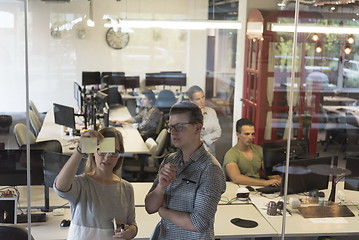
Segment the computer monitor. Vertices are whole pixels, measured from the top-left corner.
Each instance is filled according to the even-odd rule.
[[[359,157],[347,157],[346,160],[346,169],[350,170],[351,172],[351,174],[345,177],[344,189],[351,190],[359,191]]]
[[[138,76],[126,76],[125,79],[125,87],[126,89],[130,89],[134,90],[135,88],[139,88],[140,86],[140,77]]]
[[[75,129],[75,125],[74,108],[58,104],[54,103],[53,106],[55,123],[61,125],[74,129]]]
[[[281,164],[286,160],[287,148],[287,140],[282,140],[280,141],[264,143],[263,146],[264,171],[266,176],[277,174],[273,169],[274,166]],[[297,159],[309,156],[309,147],[308,140],[290,140],[290,155],[291,159]]]
[[[165,77],[160,73],[146,73],[145,84],[147,86],[151,86],[164,85],[165,83]]]
[[[319,165],[333,166],[333,160],[331,156],[327,157],[311,157],[305,158],[298,160],[290,160],[289,163],[290,170],[288,176],[288,189],[287,193],[292,194],[308,192],[317,190],[328,189],[329,177],[330,177],[327,173],[323,172],[323,174],[318,174],[311,171],[309,167],[312,165],[316,165],[321,164]],[[281,195],[285,194],[284,193],[284,172],[281,187]],[[283,165],[285,166],[285,161]]]
[[[102,82],[108,85],[125,85],[125,73],[123,72],[102,72],[101,76]]]
[[[82,74],[82,84],[83,86],[90,85],[96,85],[101,84],[101,77],[100,72],[91,72],[83,71]]]
[[[0,186],[10,186],[27,185],[27,158],[26,150],[12,149],[6,150],[0,150]],[[30,163],[31,185],[43,185],[44,181],[43,168],[43,163],[42,156],[43,150],[30,150]]]
[[[161,74],[165,79],[165,85],[170,86],[186,86],[186,75],[185,73],[177,72],[161,72]]]

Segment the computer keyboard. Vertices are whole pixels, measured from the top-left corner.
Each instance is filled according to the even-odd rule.
[[[276,192],[280,192],[280,187],[278,186],[264,186],[266,187],[258,188],[257,187],[256,191],[267,194],[275,193]]]

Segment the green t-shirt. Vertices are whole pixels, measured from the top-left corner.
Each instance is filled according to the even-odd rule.
[[[232,162],[237,164],[241,174],[251,177],[258,178],[260,178],[259,171],[261,169],[263,158],[263,152],[262,147],[261,147],[257,145],[253,144],[250,146],[253,152],[253,158],[254,159],[250,160],[247,159],[236,145],[233,147],[228,151],[227,152],[224,157],[223,168],[226,178],[228,178],[228,176],[226,172],[226,166],[228,163],[232,163]]]

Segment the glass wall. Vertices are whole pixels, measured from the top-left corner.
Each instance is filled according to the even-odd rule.
[[[256,132],[255,143],[266,147],[263,152],[274,155],[264,159],[268,173],[287,176],[288,194],[294,191],[307,192],[296,196],[304,206],[321,204],[321,192],[325,193],[323,204],[327,204],[331,193],[335,203],[355,208],[357,203],[344,197],[354,193],[346,188],[359,189],[354,168],[358,157],[359,121],[359,89],[358,16],[359,10],[355,4],[337,4],[301,1],[297,9],[294,1],[258,0],[251,1],[165,0],[91,0],[52,1],[30,0],[27,18],[28,28],[28,59],[25,53],[25,6],[23,1],[0,0],[0,67],[2,90],[0,97],[0,114],[12,116],[14,122],[25,123],[26,99],[32,100],[40,112],[51,111],[54,103],[73,107],[78,114],[82,112],[75,83],[83,85],[83,72],[124,72],[125,76],[138,76],[140,85],[130,89],[120,84],[119,91],[124,95],[128,93],[140,94],[144,89],[151,89],[158,93],[164,89],[173,91],[177,99],[187,99],[186,90],[193,85],[199,85],[207,93],[206,105],[216,110],[222,130],[222,136],[216,141],[216,156],[221,163],[224,155],[236,142],[235,131],[232,126],[241,116],[250,118],[255,122]],[[286,224],[285,230],[290,236],[334,235],[341,235],[322,221],[317,230],[305,229],[312,221],[307,219],[304,225],[296,225],[298,211],[289,205],[286,218],[279,217],[271,223],[278,233],[282,233],[283,219]],[[179,72],[186,74],[186,86],[150,85],[145,81],[148,73]],[[188,21],[217,20],[228,22],[240,19],[241,27],[236,29],[216,28],[190,29],[179,25]],[[11,131],[9,137],[0,135],[0,142],[5,142],[5,149],[19,149],[15,137]],[[138,26],[119,27],[127,20],[146,20]],[[162,19],[173,23],[168,27],[151,27],[144,24],[158,24]],[[285,200],[289,203],[291,195],[284,198],[266,199],[266,203],[272,200],[276,202]],[[288,167],[281,167],[285,159],[291,159]],[[292,139],[289,151],[281,151],[288,149],[286,139]],[[299,21],[295,23],[295,10],[299,11]],[[356,234],[355,229],[349,227],[346,233]],[[25,95],[27,79],[29,84],[29,96]],[[348,227],[344,223],[338,222],[340,230]],[[334,198],[333,183],[337,190]],[[295,29],[298,35],[294,39]],[[345,185],[343,179],[349,179]],[[100,84],[93,89],[101,88]]]

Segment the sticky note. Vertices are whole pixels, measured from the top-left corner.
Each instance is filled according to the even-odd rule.
[[[97,138],[81,138],[80,140],[80,144],[81,152],[84,153],[95,153],[97,150]]]
[[[104,138],[100,143],[99,147],[99,151],[103,153],[114,153],[115,151],[115,138],[113,137],[107,137],[109,138]]]

